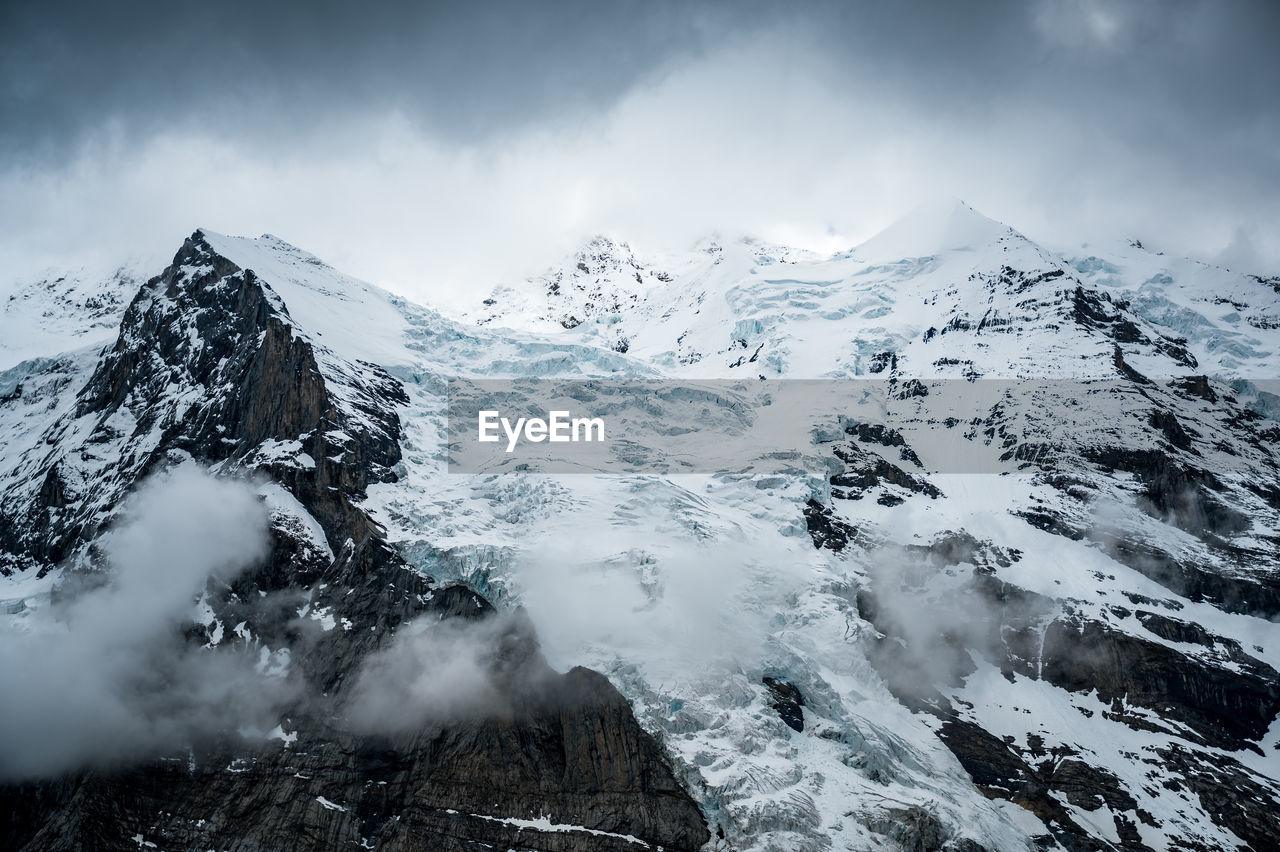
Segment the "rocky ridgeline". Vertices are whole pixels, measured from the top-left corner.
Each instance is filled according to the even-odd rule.
[[[546,666],[530,626],[517,616],[499,616],[483,598],[462,586],[442,586],[407,565],[358,503],[370,483],[395,479],[401,429],[396,407],[407,401],[400,384],[377,365],[346,362],[301,334],[269,284],[217,253],[199,231],[186,242],[166,270],[143,287],[126,310],[119,332],[69,406],[7,473],[0,534],[10,569],[95,571],[94,543],[127,493],[150,472],[188,458],[228,473],[264,475],[285,487],[318,522],[335,552],[330,556],[286,516],[273,515],[271,559],[226,586],[211,582],[205,597],[214,615],[173,641],[218,645],[224,624],[263,648],[286,649],[309,691],[282,723],[283,738],[259,746],[227,734],[195,744],[188,755],[115,771],[99,770],[1,789],[0,846],[29,849],[119,849],[137,845],[138,835],[163,848],[308,850],[351,847],[448,850],[520,847],[552,850],[697,849],[709,836],[699,810],[672,776],[658,744],[636,724],[627,703],[603,676],[579,667],[561,676]],[[359,737],[346,730],[336,713],[362,660],[392,640],[398,628],[417,618],[440,624],[507,619],[488,658],[502,710],[445,724],[424,724],[394,737]],[[299,631],[295,609],[301,599],[345,626],[316,634]],[[4,406],[44,404],[35,390],[55,380],[36,375]],[[545,815],[565,830],[523,832],[518,821]]]

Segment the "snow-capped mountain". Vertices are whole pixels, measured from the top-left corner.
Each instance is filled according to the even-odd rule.
[[[664,257],[662,271],[635,269],[642,278],[671,279],[638,293],[624,277],[602,275],[591,280],[601,307],[585,313],[564,338],[597,342],[627,338],[630,353],[677,375],[728,376],[848,377],[879,373],[890,353],[912,374],[1002,377],[1041,375],[1066,378],[1091,376],[1093,355],[1110,348],[1108,338],[1131,347],[1134,358],[1151,353],[1169,362],[1149,365],[1157,375],[1194,369],[1225,377],[1273,378],[1276,374],[1276,282],[1163,255],[1123,242],[1095,254],[1051,252],[956,200],[925,205],[855,249],[826,259],[747,241],[708,244],[686,258]],[[485,301],[493,321],[519,328],[536,327],[527,320],[554,312],[562,296],[542,290],[542,282],[569,278],[586,256],[585,250],[516,293],[501,287]],[[1093,326],[1129,322],[1104,336],[1068,319],[1094,312]],[[940,360],[959,360],[950,371],[935,370]],[[1037,346],[1029,351],[1026,341],[1034,334]],[[628,249],[629,264],[640,264]]]
[[[62,848],[97,830],[111,843],[201,848],[576,849],[1270,849],[1280,842],[1280,480],[1275,376],[1280,359],[1280,285],[1129,244],[1055,252],[957,202],[923,208],[866,243],[828,258],[750,241],[708,241],[688,253],[649,258],[601,237],[541,276],[499,289],[458,321],[346,276],[273,236],[242,240],[198,230],[125,307],[105,309],[52,287],[51,322],[72,329],[119,321],[111,341],[51,336],[0,377],[0,607],[13,630],[34,631],[72,580],[95,572],[125,496],[154,472],[192,459],[223,477],[250,477],[271,511],[272,558],[232,585],[211,581],[179,635],[209,656],[250,648],[306,684],[308,698],[280,708],[276,737],[225,737],[130,767],[10,781],[0,835],[13,848]],[[873,383],[887,392],[877,418],[812,395],[794,415],[814,420],[811,440],[789,473],[609,476],[449,473],[447,379],[822,379]],[[483,637],[498,709],[370,740],[350,725],[369,660],[458,622]],[[989,473],[955,473],[939,445],[981,455]]]

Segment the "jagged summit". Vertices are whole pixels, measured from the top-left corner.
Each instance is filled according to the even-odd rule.
[[[628,704],[604,676],[580,668],[562,676],[546,665],[528,622],[500,615],[473,589],[437,580],[393,549],[369,502],[371,490],[406,476],[401,447],[411,445],[399,413],[410,401],[404,386],[381,367],[345,350],[357,335],[381,336],[402,348],[403,315],[390,325],[375,325],[391,304],[382,292],[348,278],[277,239],[245,240],[198,231],[186,240],[170,265],[140,289],[123,315],[115,342],[94,359],[53,360],[0,400],[0,583],[0,614],[23,619],[50,602],[54,580],[95,567],[96,551],[131,491],[153,472],[189,461],[255,488],[270,515],[270,554],[232,582],[211,579],[145,653],[184,647],[213,664],[241,658],[260,661],[249,673],[309,685],[275,713],[277,735],[228,727],[184,750],[180,768],[140,748],[125,772],[68,773],[69,784],[36,777],[15,785],[7,763],[0,781],[0,844],[6,848],[125,848],[150,835],[166,848],[254,847],[287,850],[370,846],[400,850],[524,846],[517,819],[551,813],[577,831],[554,847],[572,852],[642,845],[694,849],[708,834],[697,806],[672,775],[653,737],[638,726]],[[395,642],[400,625],[429,630],[478,632],[474,642],[504,642],[492,676],[495,696],[511,709],[499,720],[481,712],[448,720],[441,730],[408,744],[362,739],[345,721],[342,709],[359,700],[361,667]],[[511,773],[513,741],[520,744],[521,771]],[[166,686],[149,668],[144,692]],[[211,713],[234,720],[236,708],[219,704]],[[160,821],[149,803],[162,800]],[[344,337],[334,322],[352,323]]]
[[[705,240],[685,254],[665,254],[659,264],[626,252],[623,263],[600,263],[601,256],[616,259],[623,242],[598,240],[539,278],[495,289],[478,316],[482,324],[519,328],[626,352],[684,374],[819,377],[867,375],[890,359],[916,376],[950,364],[966,376],[1010,377],[1054,373],[1079,377],[1113,375],[1116,346],[1129,367],[1160,377],[1200,370],[1213,375],[1266,378],[1280,368],[1280,293],[1265,280],[1117,243],[1100,256],[1056,253],[956,198],[927,202],[858,247],[829,259],[750,241]]]
[[[513,284],[499,284],[470,315],[480,324],[507,325],[519,324],[528,329],[549,330],[574,327],[601,316],[618,313],[639,305],[650,291],[671,280],[670,273],[638,257],[630,245],[601,234],[593,236],[563,261],[535,277]]]
[[[268,233],[256,238],[227,236],[201,227],[191,238],[242,269],[252,270],[281,299],[302,333],[347,357],[383,364],[396,363],[403,359],[400,341],[406,326],[403,314],[395,305],[402,300],[387,291],[340,272],[310,253]]]

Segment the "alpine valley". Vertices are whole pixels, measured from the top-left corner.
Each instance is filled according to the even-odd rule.
[[[1046,248],[956,201],[925,206],[857,248],[828,257],[751,240],[706,240],[688,253],[647,256],[601,236],[538,277],[500,287],[453,318],[347,276],[283,240],[193,232],[168,265],[7,283],[0,308],[0,640],[32,647],[76,625],[61,618],[72,600],[114,580],[107,553],[136,491],[191,467],[249,487],[269,520],[269,554],[233,576],[210,577],[155,641],[198,661],[251,658],[260,687],[290,685],[261,725],[244,724],[228,691],[214,708],[227,727],[54,771],[25,770],[0,751],[0,845],[7,849],[764,850],[1268,850],[1280,848],[1280,404],[1280,282],[1149,250],[1130,240],[1069,250]],[[448,379],[852,379],[884,385],[894,406],[877,420],[831,406],[791,470],[766,474],[460,474],[447,471]],[[1010,379],[1028,392],[985,399],[962,417],[933,422],[931,403],[955,388],[994,387]],[[991,473],[938,472],[927,436],[941,432],[985,459]],[[708,396],[708,423],[734,400]],[[5,674],[4,690],[19,700],[26,684]],[[369,705],[388,680],[403,690]]]

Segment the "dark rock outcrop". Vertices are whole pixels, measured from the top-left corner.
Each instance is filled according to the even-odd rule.
[[[247,756],[213,753],[110,773],[92,773],[50,783],[0,789],[4,815],[0,820],[0,845],[12,849],[123,849],[138,835],[162,848],[309,850],[353,847],[395,850],[471,850],[490,847],[570,851],[635,849],[630,837],[672,850],[696,850],[709,836],[699,812],[669,772],[658,745],[637,725],[625,700],[602,676],[579,667],[562,676],[546,671],[535,688],[513,696],[507,713],[441,726],[427,726],[397,741],[363,738],[324,728],[286,747]],[[561,830],[541,831],[520,824],[545,818]]]
[[[1259,572],[1251,576],[1239,576],[1212,571],[1177,558],[1154,546],[1135,541],[1123,540],[1111,535],[1094,534],[1095,538],[1119,561],[1173,592],[1191,601],[1208,601],[1226,612],[1258,616],[1268,620],[1280,616],[1280,577]]]
[[[766,675],[762,680],[772,699],[772,707],[789,727],[798,732],[804,732],[804,717],[803,713],[804,699],[799,689],[788,681]]]
[[[1182,779],[1166,781],[1175,791],[1184,787],[1196,795],[1204,807],[1215,819],[1256,850],[1274,849],[1280,833],[1280,798],[1275,791],[1260,783],[1237,760],[1217,754],[1210,754],[1178,746],[1160,750],[1160,754]],[[1241,806],[1242,801],[1248,803],[1246,808]]]
[[[824,506],[816,500],[809,499],[803,511],[808,532],[816,548],[826,548],[836,551],[842,550],[856,535],[856,531],[849,525],[838,519],[830,508]]]
[[[969,704],[948,691],[962,686],[983,658],[1008,678],[1040,679],[1074,693],[1097,695],[1102,710],[1076,709],[1137,729],[1171,734],[1186,744],[1142,758],[1160,769],[1152,777],[1193,790],[1221,825],[1232,825],[1253,790],[1265,802],[1275,795],[1255,774],[1231,760],[1220,773],[1200,748],[1256,751],[1280,711],[1280,674],[1245,651],[1238,642],[1218,636],[1202,626],[1152,609],[1115,609],[1118,619],[1134,618],[1153,638],[1147,639],[1071,612],[1072,607],[999,580],[996,571],[1019,557],[963,533],[942,535],[931,545],[908,548],[911,559],[888,572],[871,571],[872,585],[857,592],[858,613],[879,631],[868,656],[892,693],[907,707],[942,719],[938,733],[982,792],[1026,807],[1050,827],[1054,842],[1073,850],[1145,849],[1139,824],[1158,825],[1114,775],[1066,746],[1046,748],[1041,737],[1029,734],[1025,747],[991,734]],[[1109,846],[1062,805],[1063,801],[1088,812],[1107,807],[1120,845]],[[1269,820],[1252,828],[1250,838],[1280,837],[1280,826]]]
[[[44,483],[35,495],[23,490],[21,481],[0,497],[0,549],[46,564],[62,560],[80,543],[91,540],[134,482],[180,453],[212,463],[230,460],[268,473],[300,497],[334,541],[363,541],[374,532],[366,517],[349,506],[371,482],[394,478],[390,469],[399,459],[397,405],[407,401],[398,383],[378,366],[331,360],[323,374],[314,345],[296,332],[284,305],[255,275],[215,253],[199,231],[187,240],[170,267],[140,290],[125,313],[118,338],[78,396],[73,418],[55,423],[37,450],[23,459],[29,478]],[[269,441],[298,446],[289,456],[260,452]]]
[[[1159,450],[1142,450],[1119,447],[1085,449],[1084,457],[1106,470],[1131,472],[1143,485],[1148,509],[1151,513],[1194,535],[1230,535],[1248,529],[1251,524],[1248,518],[1222,501],[1214,492],[1221,492],[1224,486],[1212,472],[1195,468]]]
[[[1105,804],[1114,811],[1134,810],[1135,803],[1114,776],[1067,757],[1066,752],[1033,754],[1033,749],[1022,751],[994,736],[975,723],[953,717],[944,722],[938,734],[955,755],[981,791],[993,798],[1007,799],[1035,814],[1052,831],[1052,841],[1074,852],[1110,852],[1114,847],[1097,839],[1075,819],[1058,797],[1065,798],[1073,805],[1092,812]],[[1123,850],[1141,850],[1145,848],[1135,825],[1116,815],[1113,819]],[[1151,816],[1139,812],[1139,817],[1151,821]]]
[[[844,470],[830,477],[833,497],[844,499],[859,499],[870,490],[886,485],[933,497],[941,496],[941,492],[925,478],[913,475],[879,455],[862,449],[856,442],[844,442],[834,446],[832,452],[844,465]],[[908,447],[903,446],[897,449],[904,461],[919,466],[920,462]],[[896,446],[890,443],[885,446]]]
[[[1228,658],[1216,664],[1200,656],[1193,660],[1166,645],[1117,631],[1098,621],[1070,621],[1058,618],[1049,625],[1043,644],[1042,678],[1071,691],[1096,691],[1100,700],[1113,703],[1113,711],[1123,718],[1126,705],[1158,710],[1163,718],[1177,720],[1196,733],[1202,742],[1231,750],[1241,749],[1264,735],[1280,711],[1280,672],[1242,653],[1237,646],[1227,650]],[[1150,723],[1134,720],[1139,726]]]

